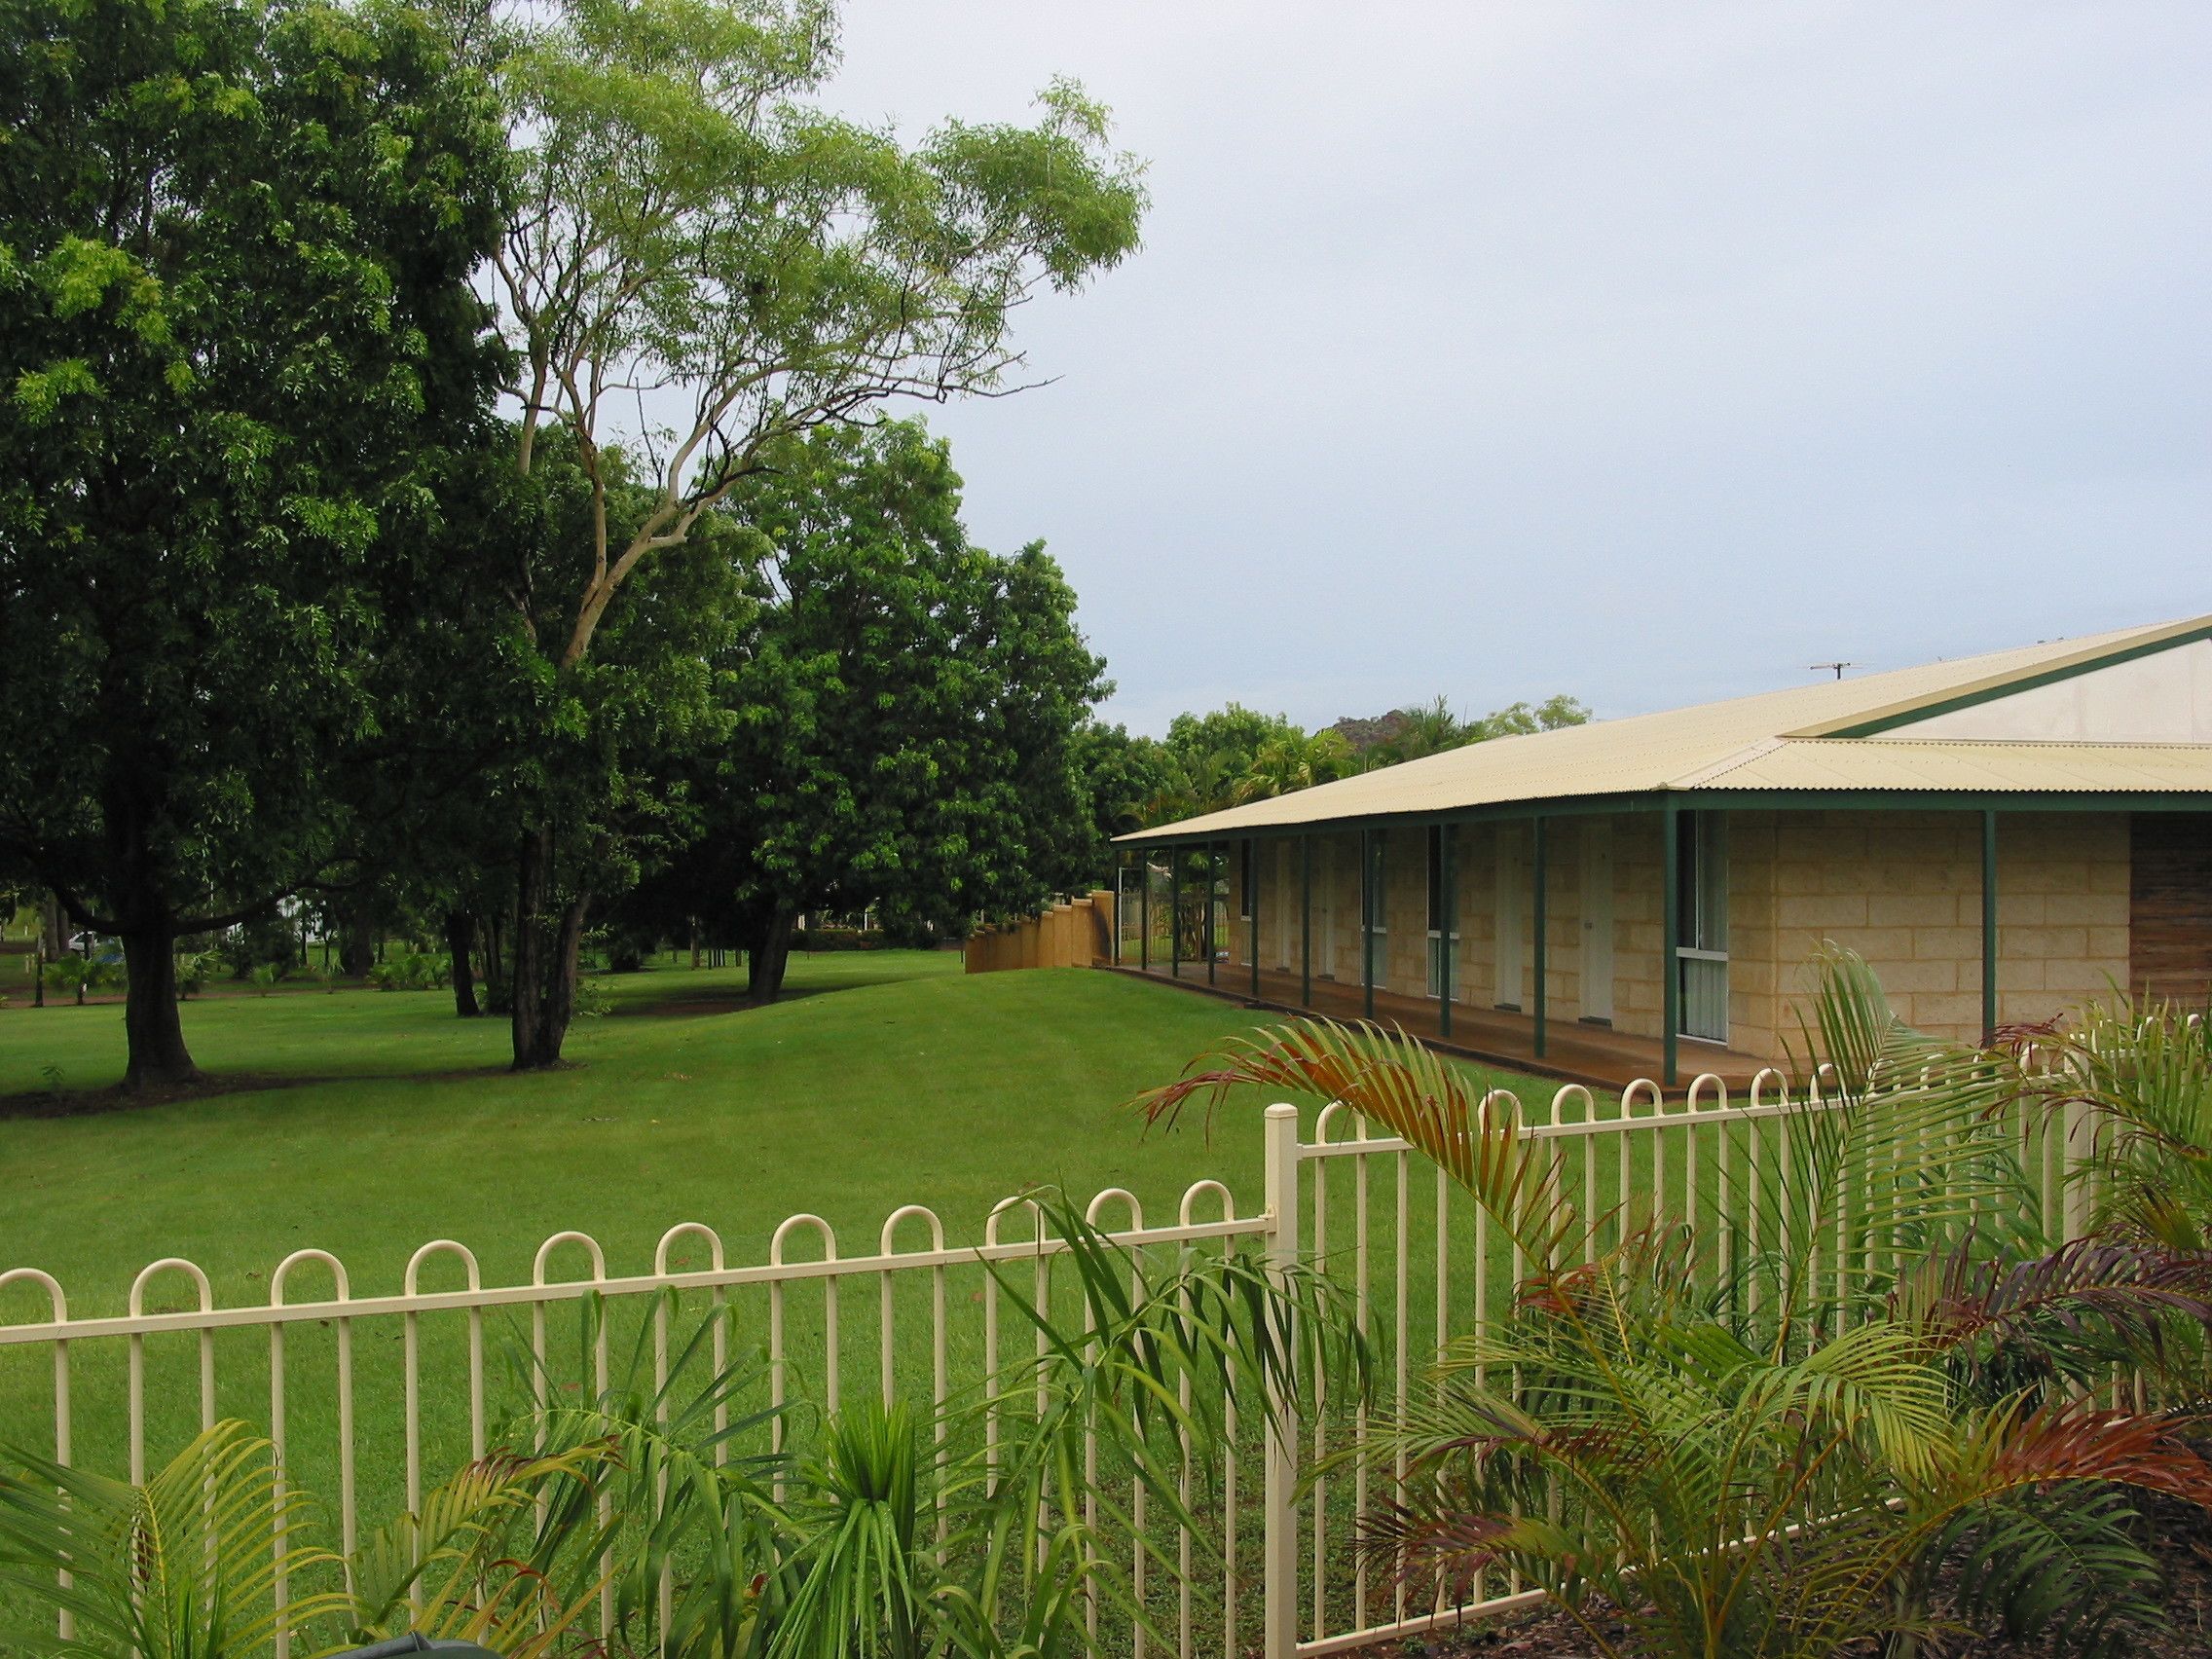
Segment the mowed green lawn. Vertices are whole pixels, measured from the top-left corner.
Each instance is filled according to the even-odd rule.
[[[997,1198],[1041,1183],[1083,1194],[1125,1186],[1160,1215],[1201,1174],[1225,1180],[1247,1206],[1258,1201],[1259,1124],[1250,1113],[1226,1123],[1213,1147],[1196,1132],[1150,1136],[1119,1104],[1256,1017],[1233,1005],[1092,972],[965,975],[953,953],[848,953],[795,961],[791,1001],[763,1010],[738,1008],[739,973],[664,968],[608,981],[615,1011],[576,1022],[562,1072],[511,1076],[503,1022],[456,1019],[447,993],[349,992],[203,999],[184,1005],[187,1038],[203,1069],[251,1079],[255,1088],[148,1108],[0,1121],[0,1266],[40,1266],[63,1280],[80,1311],[117,1310],[136,1268],[165,1255],[189,1256],[214,1277],[219,1301],[266,1300],[254,1277],[303,1244],[331,1249],[350,1265],[356,1294],[395,1289],[408,1252],[433,1235],[468,1242],[494,1282],[527,1276],[536,1243],[560,1229],[591,1233],[616,1272],[646,1270],[660,1233],[680,1220],[716,1227],[736,1260],[758,1256],[779,1220],[808,1210],[835,1225],[847,1254],[864,1254],[892,1207],[926,1201],[966,1240]],[[123,1070],[120,1007],[0,1009],[0,1096],[58,1081],[64,1089],[110,1087]]]
[[[218,1306],[267,1305],[272,1268],[300,1247],[328,1249],[347,1263],[354,1297],[398,1291],[409,1253],[433,1237],[466,1243],[490,1285],[527,1283],[539,1241],[570,1229],[599,1240],[611,1275],[650,1272],[656,1240],[680,1221],[717,1229],[733,1267],[764,1262],[775,1225],[799,1211],[826,1218],[845,1258],[873,1254],[884,1218],[902,1203],[929,1204],[954,1246],[977,1242],[995,1200],[1042,1184],[1079,1197],[1125,1187],[1159,1225],[1196,1179],[1225,1182],[1247,1216],[1262,1207],[1259,1098],[1234,1103],[1210,1142],[1198,1124],[1152,1135],[1122,1104],[1219,1041],[1267,1018],[1227,1002],[1088,970],[964,976],[957,955],[865,953],[794,961],[792,999],[768,1010],[741,1007],[739,974],[665,967],[607,981],[613,1012],[576,1023],[568,1070],[510,1076],[503,1023],[456,1019],[448,993],[311,992],[202,999],[184,1005],[187,1039],[203,1069],[252,1086],[170,1104],[0,1121],[0,1268],[42,1268],[63,1282],[75,1316],[122,1312],[135,1272],[161,1257],[181,1256],[205,1269]],[[123,1070],[121,1008],[0,1009],[0,1095],[108,1088]],[[364,1525],[404,1506],[404,1324],[387,1315],[352,1321],[354,1437]],[[331,1495],[337,1486],[337,1330],[316,1320],[286,1327],[289,1464],[306,1489]],[[423,1470],[433,1481],[465,1459],[469,1441],[463,1315],[421,1317]],[[127,1344],[95,1338],[72,1345],[76,1461],[119,1473],[128,1465]],[[152,1463],[188,1439],[201,1414],[197,1338],[179,1333],[145,1341],[145,1418]],[[47,1346],[0,1345],[0,1443],[52,1444],[53,1354]],[[271,1332],[256,1326],[215,1336],[216,1414],[271,1421]],[[845,1397],[875,1384],[883,1353],[880,1275],[840,1280],[838,1358]],[[987,1374],[982,1316],[995,1289],[977,1266],[945,1273],[950,1386],[971,1388]],[[793,1287],[784,1311],[792,1397],[821,1401],[829,1391],[824,1285]],[[529,1316],[515,1308],[486,1315],[491,1432],[525,1402]],[[903,1392],[931,1390],[931,1273],[899,1274],[893,1364]],[[592,1386],[577,1303],[548,1319],[549,1370],[569,1397]],[[1390,1298],[1396,1166],[1384,1157],[1372,1172],[1377,1315]],[[1434,1254],[1425,1242],[1409,1247],[1408,1322],[1417,1354],[1433,1343]],[[732,1291],[732,1356],[757,1368],[772,1321],[764,1291]],[[1358,1194],[1351,1167],[1331,1175],[1329,1246],[1349,1282]],[[1415,1239],[1433,1239],[1433,1174],[1409,1163],[1406,1215]],[[609,1312],[613,1372],[648,1326],[635,1297]],[[44,1295],[21,1283],[0,1292],[0,1325],[43,1320]],[[173,1270],[147,1286],[149,1310],[191,1307],[193,1287]],[[328,1272],[309,1266],[287,1287],[293,1303],[330,1296]],[[1030,1337],[1004,1300],[1001,1364],[1022,1352]],[[586,1277],[584,1252],[570,1244],[551,1261],[549,1278]],[[693,1292],[675,1312],[679,1342],[709,1310]],[[707,1268],[704,1245],[689,1238],[672,1248],[673,1268]],[[451,1259],[425,1269],[423,1289],[461,1286]],[[791,1257],[819,1257],[820,1241],[800,1235]],[[899,1243],[920,1249],[927,1233],[909,1223]]]

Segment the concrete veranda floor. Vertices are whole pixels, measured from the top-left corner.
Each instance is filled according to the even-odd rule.
[[[1663,1045],[1657,1040],[1580,1022],[1547,1021],[1545,1053],[1536,1054],[1534,1021],[1529,1014],[1454,1003],[1448,1039],[1441,1033],[1438,1002],[1379,989],[1374,994],[1374,1018],[1452,1052],[1526,1072],[1617,1091],[1639,1079],[1661,1080],[1664,1067]],[[1205,963],[1183,962],[1179,976],[1157,961],[1146,970],[1129,963],[1112,970],[1288,1013],[1309,1012],[1346,1022],[1365,1017],[1365,995],[1361,985],[1317,977],[1311,981],[1311,1002],[1301,1007],[1298,974],[1262,968],[1256,996],[1250,968],[1217,962],[1210,983]],[[1717,1075],[1736,1097],[1769,1062],[1719,1045],[1685,1037],[1678,1042],[1677,1075],[1682,1088],[1703,1072]]]

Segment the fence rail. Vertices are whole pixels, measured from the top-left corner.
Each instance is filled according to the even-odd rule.
[[[272,1271],[266,1303],[217,1307],[209,1274],[181,1257],[153,1262],[130,1282],[124,1314],[73,1315],[63,1285],[33,1266],[0,1270],[0,1316],[43,1293],[47,1315],[0,1325],[0,1418],[17,1440],[27,1418],[48,1417],[57,1461],[124,1466],[138,1481],[156,1455],[262,1383],[280,1471],[311,1486],[309,1463],[335,1480],[340,1539],[350,1552],[367,1524],[418,1503],[434,1455],[482,1456],[494,1425],[487,1318],[527,1315],[530,1381],[516,1404],[539,1406],[584,1378],[562,1381],[551,1325],[577,1319],[577,1371],[608,1387],[611,1317],[588,1323],[577,1308],[631,1308],[639,1351],[649,1350],[656,1388],[669,1377],[671,1301],[730,1311],[736,1330],[759,1333],[768,1404],[837,1410],[851,1367],[874,1359],[872,1382],[885,1401],[904,1388],[942,1404],[955,1384],[998,1376],[1003,1267],[1034,1261],[1038,1297],[1049,1299],[1051,1262],[1067,1250],[1033,1198],[1015,1196],[992,1208],[976,1242],[952,1244],[936,1210],[907,1203],[885,1219],[867,1255],[842,1256],[837,1232],[820,1215],[793,1215],[773,1232],[764,1261],[731,1266],[723,1237],[705,1224],[682,1221],[659,1237],[650,1272],[609,1273],[606,1250],[584,1233],[558,1232],[536,1249],[529,1282],[485,1285],[477,1255],[457,1239],[432,1239],[408,1259],[399,1294],[352,1295],[347,1264],[325,1249],[295,1250]],[[1277,1104],[1264,1118],[1264,1209],[1238,1216],[1229,1184],[1204,1179],[1185,1191],[1172,1225],[1148,1224],[1134,1196],[1115,1188],[1092,1198],[1088,1216],[1119,1243],[1144,1252],[1256,1243],[1275,1265],[1305,1262],[1343,1284],[1382,1375],[1377,1391],[1402,1413],[1419,1371],[1445,1344],[1481,1324],[1526,1268],[1520,1252],[1440,1170],[1417,1180],[1415,1148],[1332,1104],[1303,1125],[1297,1108]],[[1423,1603],[1401,1572],[1378,1576],[1349,1545],[1374,1493],[1368,1459],[1356,1460],[1349,1484],[1307,1477],[1311,1459],[1371,1434],[1367,1406],[1301,1425],[1277,1401],[1275,1413],[1244,1412],[1247,1428],[1268,1420],[1259,1504],[1259,1617],[1249,1616],[1235,1449],[1212,1488],[1226,1565],[1221,1584],[1195,1608],[1189,1535],[1173,1540],[1185,1572],[1168,1624],[1183,1659],[1219,1624],[1219,1651],[1234,1659],[1255,1635],[1268,1659],[1330,1653],[1530,1604],[1535,1593],[1512,1580],[1482,1585],[1464,1605]],[[1796,1097],[1780,1072],[1765,1072],[1736,1100],[1717,1077],[1702,1076],[1673,1098],[1646,1081],[1608,1100],[1569,1084],[1533,1117],[1512,1093],[1493,1092],[1483,1110],[1509,1115],[1551,1158],[1550,1177],[1592,1219],[1659,1199],[1737,1247],[1742,1197],[1756,1180],[1769,1124],[1829,1106],[1820,1078]],[[2060,1131],[2020,1124],[2017,1147],[2046,1222],[2076,1221]],[[187,1371],[148,1347],[179,1336],[198,1339]],[[371,1423],[367,1395],[396,1407],[399,1445]],[[844,1305],[853,1286],[874,1290],[872,1320]],[[423,1289],[428,1273],[459,1272],[460,1288]],[[953,1274],[978,1279],[973,1299],[948,1296]],[[152,1308],[161,1288],[186,1293],[186,1308]],[[716,1325],[716,1365],[724,1366],[731,1325]],[[1135,1540],[1129,1558],[1140,1594],[1147,1551]],[[294,1301],[311,1273],[332,1292]],[[784,1417],[771,1409],[768,1432],[781,1449]],[[554,1277],[558,1262],[580,1264],[584,1276]],[[682,1251],[705,1252],[707,1267],[686,1268]],[[1131,1629],[1126,1646],[1142,1655],[1144,1631]]]

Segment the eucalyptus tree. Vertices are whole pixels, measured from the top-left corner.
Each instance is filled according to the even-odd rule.
[[[394,5],[200,0],[20,0],[0,16],[0,873],[24,873],[55,895],[76,926],[121,937],[129,972],[128,1082],[180,1084],[195,1075],[176,1014],[175,939],[256,917],[330,870],[348,850],[333,778],[381,721],[365,673],[413,592],[414,563],[436,524],[435,485],[446,456],[478,443],[503,355],[471,278],[498,240],[504,140],[489,87],[419,13]]]
[[[948,123],[914,142],[833,116],[811,100],[836,62],[834,8],[824,0],[562,0],[505,14],[487,35],[507,95],[519,199],[494,268],[520,372],[515,466],[531,471],[552,427],[571,433],[594,504],[587,568],[558,589],[519,584],[515,596],[553,691],[539,744],[549,765],[559,765],[565,687],[587,664],[609,606],[643,567],[684,541],[778,441],[905,397],[940,400],[1016,387],[1022,359],[1008,331],[1013,310],[1042,289],[1075,290],[1135,247],[1144,197],[1134,164],[1110,152],[1105,112],[1068,81],[1049,86],[1031,126]],[[579,865],[592,835],[539,799],[518,801],[514,1054],[519,1069],[559,1059],[574,976],[575,918],[594,897]],[[625,447],[649,496],[643,512],[617,527],[608,457]]]

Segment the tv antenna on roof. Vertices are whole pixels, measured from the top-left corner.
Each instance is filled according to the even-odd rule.
[[[1809,665],[1809,670],[1815,672],[1825,670],[1832,670],[1836,681],[1843,679],[1844,670],[1861,665],[1848,661],[1829,661]]]

